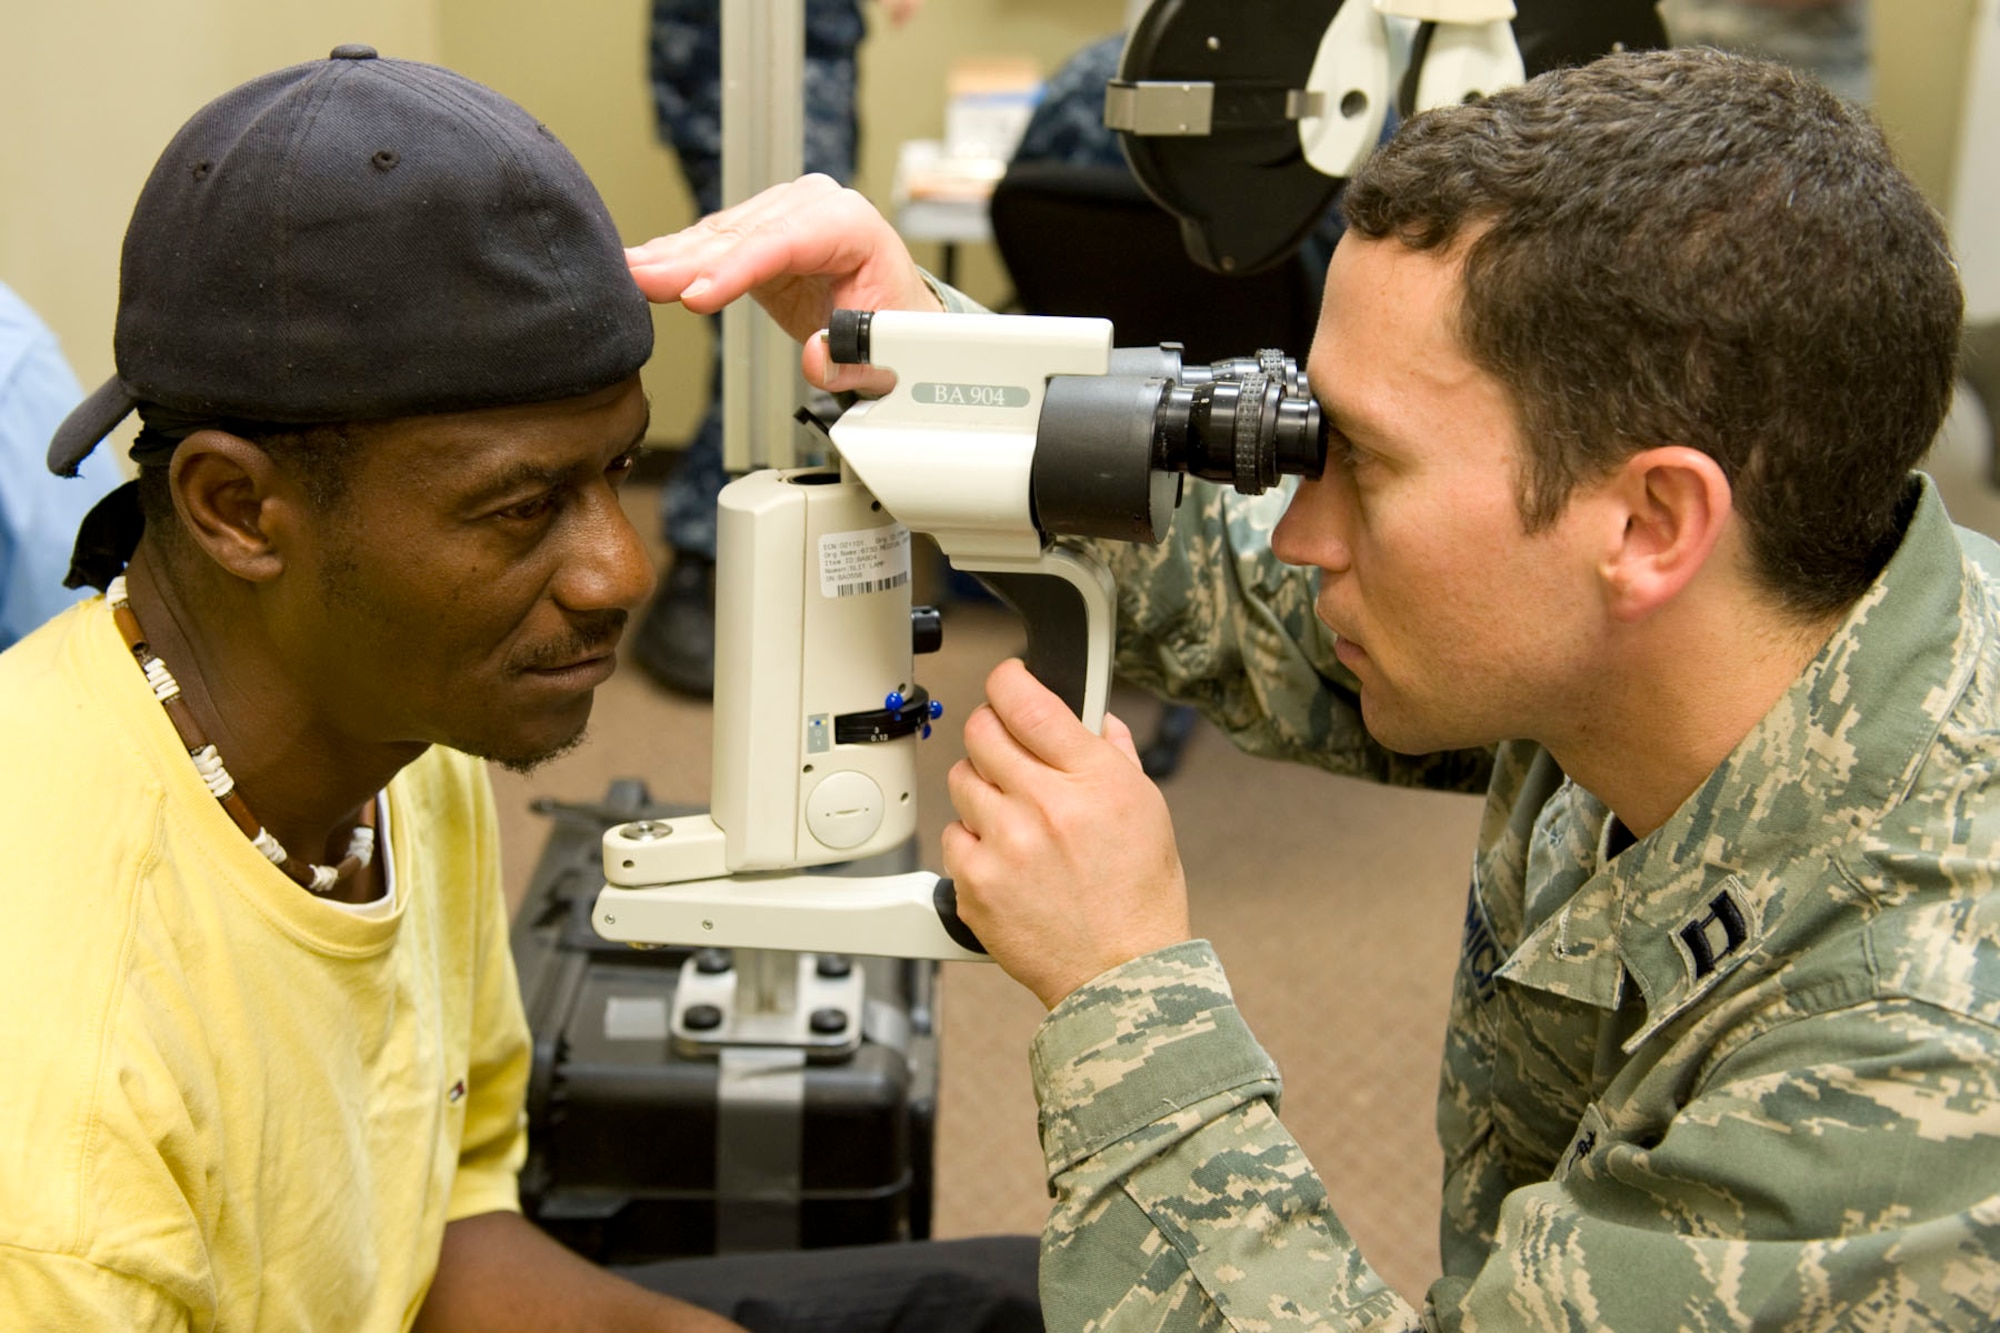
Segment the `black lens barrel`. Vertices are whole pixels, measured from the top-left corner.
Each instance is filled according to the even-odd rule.
[[[1031,476],[1035,521],[1043,532],[1153,542],[1163,536],[1183,476],[1195,475],[1255,496],[1272,487],[1285,475],[1320,476],[1325,462],[1319,412],[1294,361],[1274,349],[1206,365],[1185,365],[1178,344],[1116,349],[1106,376],[1051,376],[1044,400]]]
[[[1325,463],[1318,408],[1306,392],[1295,364],[1278,352],[1267,351],[1254,358],[1238,358],[1184,374],[1180,383],[1168,387],[1156,416],[1153,466],[1231,485],[1245,494],[1259,494],[1285,475],[1319,476]]]

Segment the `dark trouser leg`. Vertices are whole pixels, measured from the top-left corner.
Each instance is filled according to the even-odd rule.
[[[1042,1326],[1036,1283],[1038,1240],[1028,1236],[1007,1236],[676,1260],[617,1270],[639,1284],[735,1319],[754,1333],[1040,1333]]]
[[[718,359],[712,363],[708,405],[692,439],[688,443],[662,491],[661,503],[664,532],[671,550],[713,562],[716,551],[716,498],[729,479],[722,465],[722,417],[719,356],[720,340],[719,319],[712,317],[707,321],[714,329]]]
[[[723,466],[719,363],[709,376],[709,400],[700,425],[661,496],[661,523],[674,560],[633,636],[636,661],[660,684],[702,698],[712,694],[715,617],[713,602],[717,496],[728,479]],[[714,0],[654,0],[648,58],[660,137],[673,147],[698,210],[705,215],[721,206],[721,101],[719,9]],[[853,179],[858,131],[855,111],[856,49],[864,33],[857,0],[806,0],[803,161],[807,170],[827,173],[844,182]]]
[[[649,63],[660,137],[673,147],[698,211],[705,215],[721,207],[720,49],[718,9],[712,0],[654,0]],[[864,31],[856,0],[810,0],[806,7],[803,162],[805,169],[849,182],[855,173],[858,130],[856,111],[856,50]],[[719,363],[710,375],[708,408],[662,498],[662,520],[667,543],[673,550],[713,561],[715,550],[715,498],[728,479],[723,469]],[[709,320],[719,349],[720,320]]]

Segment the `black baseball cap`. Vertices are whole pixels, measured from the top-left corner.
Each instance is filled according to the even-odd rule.
[[[514,102],[445,68],[381,57],[370,47],[346,44],[328,58],[258,77],[206,105],[173,138],[143,188],[124,241],[114,348],[117,373],[67,417],[49,446],[48,467],[66,477],[136,405],[156,405],[184,418],[294,425],[374,420],[556,400],[594,391],[637,372],[653,349],[649,305],[629,276],[620,239],[597,191],[562,143]]]

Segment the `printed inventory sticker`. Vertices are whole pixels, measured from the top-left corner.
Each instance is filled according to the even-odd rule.
[[[822,594],[829,598],[842,598],[892,590],[908,584],[911,578],[910,533],[902,524],[892,524],[884,527],[825,534],[820,538],[820,567]]]

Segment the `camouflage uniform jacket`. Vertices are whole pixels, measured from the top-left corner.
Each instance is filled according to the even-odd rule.
[[[1930,484],[1912,481],[1912,514],[1900,552],[1799,679],[1665,826],[1607,858],[1608,810],[1531,743],[1417,760],[1388,756],[1364,736],[1350,684],[1312,610],[1316,573],[1279,566],[1267,547],[1284,495],[1249,499],[1199,486],[1161,547],[1101,546],[1120,582],[1120,671],[1203,709],[1249,750],[1391,781],[1487,790],[1440,1084],[1437,1119],[1445,1158],[1442,1277],[1419,1312],[1390,1291],[1359,1253],[1278,1114],[1279,1074],[1240,1018],[1214,953],[1198,941],[1136,959],[1076,991],[1047,1016],[1031,1051],[1054,1207],[1045,1236],[1042,1285],[1050,1329],[1438,1328],[1442,1329],[1903,1328],[2000,1327],[2000,779],[2000,547],[1951,526]]]

